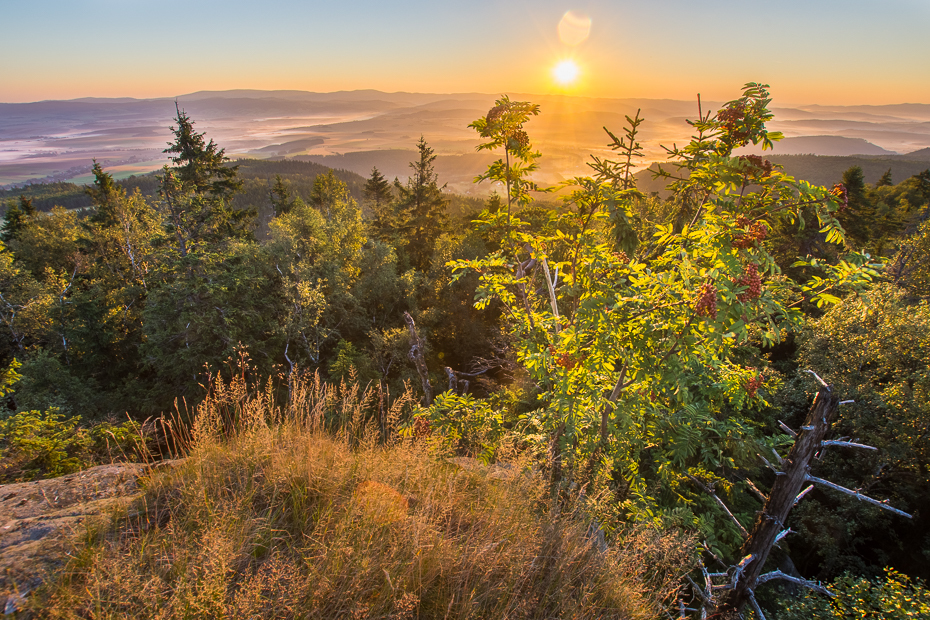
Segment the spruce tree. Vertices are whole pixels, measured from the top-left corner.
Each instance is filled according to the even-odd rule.
[[[429,267],[436,239],[444,231],[446,202],[441,193],[443,187],[438,186],[438,175],[434,172],[433,163],[437,157],[422,136],[417,145],[420,160],[409,163],[413,173],[405,185],[397,185],[399,192],[398,206],[403,223],[402,228],[407,240],[405,249],[413,267],[425,272]]]
[[[193,131],[193,122],[177,105],[177,127],[172,129],[175,139],[164,152],[172,154],[173,167],[164,166],[160,192],[167,218],[166,230],[174,238],[181,256],[185,256],[196,247],[232,239],[251,239],[256,213],[254,209],[238,210],[231,207],[230,199],[243,185],[238,176],[238,166],[227,166],[224,149],[219,149],[212,139],[207,143],[203,134]]]
[[[92,223],[104,226],[111,226],[117,222],[115,212],[119,201],[125,197],[125,190],[114,182],[113,176],[104,171],[98,162],[94,160],[92,170],[95,178],[93,186],[85,189],[86,194],[90,197],[97,211],[89,218]]]
[[[391,185],[375,166],[364,188],[364,197],[372,209],[372,227],[376,236],[381,240],[389,242],[393,241],[396,231],[397,223],[393,206],[393,194]]]
[[[853,166],[844,172],[842,179],[842,185],[846,188],[848,204],[847,208],[838,213],[837,218],[847,233],[850,240],[854,241],[856,246],[863,247],[867,245],[871,237],[871,227],[874,226],[875,209],[867,195],[863,172],[861,166]]]
[[[19,204],[11,200],[8,205],[0,232],[0,238],[4,243],[8,243],[16,238],[20,231],[27,225],[28,219],[36,213],[36,210],[32,203],[32,200],[21,195],[19,199]]]
[[[374,206],[375,210],[387,204],[392,198],[391,185],[375,166],[373,167],[371,175],[364,187],[364,198]]]
[[[916,180],[918,190],[924,200],[930,202],[930,169],[928,169],[914,176]]]
[[[876,184],[875,187],[891,186],[894,185],[892,178],[891,168],[889,168],[882,176]]]
[[[280,175],[275,175],[275,182],[271,191],[271,200],[274,216],[284,215],[290,211],[293,205],[293,200],[291,199],[290,192]]]
[[[225,166],[228,159],[225,155],[225,149],[221,149],[211,140],[206,142],[204,134],[195,132],[193,128],[194,123],[178,106],[176,101],[177,127],[172,129],[175,139],[164,152],[171,154],[177,180],[188,186],[196,193],[208,195],[212,198],[227,200],[242,187],[242,182],[238,177],[238,166]]]

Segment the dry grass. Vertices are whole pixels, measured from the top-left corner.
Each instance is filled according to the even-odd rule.
[[[70,618],[648,618],[660,616],[688,563],[689,544],[678,537],[642,530],[630,533],[603,554],[586,535],[586,522],[576,515],[560,516],[550,501],[543,480],[518,461],[505,480],[480,467],[464,469],[437,457],[426,445],[404,441],[381,446],[376,402],[358,389],[329,387],[312,378],[294,383],[287,406],[277,408],[269,391],[249,394],[243,376],[229,384],[219,383],[199,412],[189,436],[176,431],[174,438],[190,455],[182,466],[153,473],[137,515],[125,515],[89,537],[61,577],[34,601],[43,616]],[[403,403],[386,416],[388,426],[395,424]]]

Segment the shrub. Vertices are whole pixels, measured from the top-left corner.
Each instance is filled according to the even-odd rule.
[[[55,477],[83,469],[92,465],[109,462],[135,452],[143,443],[140,425],[131,421],[115,424],[104,422],[89,428],[80,427],[81,417],[66,417],[55,408],[44,411],[24,411],[0,420],[0,483],[13,482]]]
[[[835,580],[829,588],[836,596],[831,600],[809,592],[799,599],[783,599],[778,617],[784,620],[806,620],[810,618],[880,618],[884,620],[904,620],[930,617],[930,592],[920,580],[913,580],[891,569],[886,569],[884,579],[878,578],[871,580],[846,574]]]

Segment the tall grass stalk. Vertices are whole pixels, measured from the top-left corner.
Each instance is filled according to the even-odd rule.
[[[483,467],[463,469],[438,457],[426,444],[407,440],[382,441],[377,399],[354,384],[328,385],[315,375],[291,378],[287,402],[277,404],[273,388],[253,389],[244,372],[227,382],[216,379],[188,431],[178,420],[165,422],[173,444],[187,459],[175,468],[156,468],[144,482],[146,492],[134,510],[89,535],[65,571],[34,602],[44,616],[66,618],[651,618],[659,616],[677,590],[678,577],[687,569],[691,546],[678,536],[634,529],[606,552],[599,551],[578,511],[553,510],[545,481],[526,463],[515,461],[504,478]],[[386,414],[388,429],[395,428],[404,407],[413,402],[409,395],[398,399]]]

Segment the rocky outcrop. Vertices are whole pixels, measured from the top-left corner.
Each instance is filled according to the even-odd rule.
[[[94,522],[107,518],[122,504],[127,504],[140,494],[138,478],[152,467],[148,464],[123,463],[99,466],[57,478],[24,483],[0,485],[0,614],[14,613],[25,596],[39,585],[49,573],[64,565],[73,539],[87,532]]]

